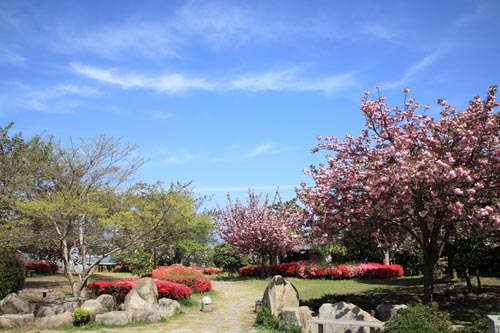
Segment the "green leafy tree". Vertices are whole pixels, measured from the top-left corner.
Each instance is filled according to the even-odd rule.
[[[165,263],[189,263],[195,259],[196,255],[207,250],[212,239],[211,235],[212,231],[211,221],[206,214],[198,214],[196,202],[193,196],[193,191],[187,190],[188,184],[171,184],[169,188],[165,188],[162,182],[151,185],[143,184],[143,188],[129,195],[129,210],[114,217],[126,221],[134,217],[142,219],[142,223],[151,223],[161,220],[160,226],[155,230],[155,234],[142,243],[131,247],[127,251],[123,251],[121,255],[127,263],[138,262],[137,256],[141,254],[145,257],[152,257],[153,267]],[[146,269],[149,264],[144,267],[142,274],[149,274]]]
[[[244,257],[238,253],[237,249],[227,243],[223,242],[215,246],[213,250],[213,262],[215,266],[221,268],[230,273],[234,273],[238,271],[239,268],[245,265]]]
[[[23,139],[21,132],[13,135],[9,133],[13,126],[13,122],[4,127],[0,127],[0,250],[11,252],[18,248],[20,244],[30,245],[35,248],[40,245],[40,235],[35,235],[28,229],[23,228],[21,213],[16,206],[16,201],[26,201],[47,190],[50,183],[47,166],[52,154],[52,142],[51,138],[44,139],[38,135],[28,140]]]
[[[73,142],[67,147],[57,144],[47,167],[50,172],[46,191],[42,191],[29,200],[18,200],[17,206],[27,217],[26,221],[36,228],[46,233],[45,240],[50,240],[59,247],[64,264],[66,274],[75,297],[84,296],[87,281],[101,260],[105,257],[143,240],[154,231],[158,224],[136,226],[138,219],[126,221],[110,218],[114,213],[109,203],[117,200],[119,189],[143,163],[143,158],[134,158],[133,154],[135,147],[129,145],[122,147],[120,142],[101,135],[89,143],[81,140],[78,146]],[[126,233],[128,226],[132,226],[136,233]],[[89,261],[91,253],[95,260]]]

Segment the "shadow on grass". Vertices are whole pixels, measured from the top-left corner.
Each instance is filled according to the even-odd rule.
[[[384,303],[387,304],[416,304],[422,302],[423,294],[423,286],[422,279],[395,279],[386,283],[392,287],[384,287],[366,291],[361,294],[326,294],[317,299],[301,300],[301,305],[309,306],[313,311],[317,312],[320,306],[324,303],[334,303],[342,301],[352,303],[369,312],[375,313],[377,305]],[[434,301],[437,303],[440,310],[450,313],[453,322],[458,323],[472,323],[482,318],[491,313],[500,312],[500,285],[488,285],[483,287],[482,293],[468,293],[466,287],[459,286],[452,290],[446,295],[435,295]],[[360,280],[359,283],[378,284],[382,284],[381,280]]]

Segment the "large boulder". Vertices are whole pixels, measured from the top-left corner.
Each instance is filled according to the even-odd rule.
[[[0,301],[0,315],[9,314],[27,314],[32,312],[29,302],[21,297],[15,293],[11,293],[1,300]]]
[[[38,322],[38,327],[43,329],[54,328],[64,325],[71,325],[73,322],[73,316],[71,312],[65,312],[58,314],[44,317],[40,318]]]
[[[107,294],[103,294],[99,296],[95,299],[102,305],[106,311],[106,312],[113,311],[116,309],[116,300],[114,296]]]
[[[9,314],[1,315],[0,318],[0,329],[9,328],[13,328],[15,327],[28,325],[34,321],[34,316],[31,312],[30,314]]]
[[[301,307],[284,307],[281,311],[279,315],[279,329],[284,329],[294,327],[301,327],[302,332],[307,332],[308,320],[312,318],[311,311],[306,305]]]
[[[144,278],[138,281],[127,295],[124,302],[124,310],[131,314],[133,321],[143,320],[158,321],[162,318],[158,301],[158,290],[152,278]]]
[[[355,305],[351,303],[339,302],[334,304],[326,303],[321,306],[318,312],[318,317],[321,319],[331,319],[348,320],[371,321],[375,321],[380,322],[380,321],[365,311]],[[369,333],[371,328],[364,328],[360,327],[359,329],[353,328],[348,327],[350,326],[342,326],[324,325],[324,333],[343,333],[350,328],[350,332],[365,333]]]
[[[377,317],[382,321],[389,321],[396,313],[402,309],[406,308],[407,306],[403,304],[379,304],[376,309],[377,313]]]
[[[127,295],[124,301],[124,307],[125,311],[129,311],[142,310],[150,308],[153,306],[158,304],[158,293],[157,288],[152,278],[146,277],[148,278],[143,278],[137,282]]]
[[[108,312],[101,303],[97,300],[86,300],[81,306],[81,308],[89,311],[90,319],[91,320],[95,320],[96,315]]]
[[[299,295],[297,289],[291,283],[287,281],[281,276],[278,275],[273,277],[271,281],[268,285],[264,293],[262,301],[262,306],[268,308],[274,316],[278,316],[283,308],[288,307],[294,308],[299,306]]]
[[[114,325],[125,325],[133,321],[132,315],[130,312],[120,311],[110,311],[112,312],[108,312],[101,314],[96,315],[95,320],[95,322],[99,324]]]
[[[159,301],[159,312],[161,317],[163,318],[170,317],[180,312],[181,305],[178,301],[166,298],[161,298]]]

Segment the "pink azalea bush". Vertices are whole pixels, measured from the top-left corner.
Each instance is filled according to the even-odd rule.
[[[205,292],[211,290],[212,285],[211,280],[203,275],[197,268],[181,266],[163,266],[157,268],[152,271],[152,277],[155,279],[164,280],[183,284],[191,288],[193,292]]]
[[[362,278],[395,278],[405,275],[402,266],[398,265],[384,265],[376,263],[365,263],[357,265],[332,265],[320,264],[312,262],[293,262],[266,266],[266,271],[268,275],[280,275],[286,277],[297,277],[305,279],[339,279]],[[240,268],[240,275],[256,277],[261,276],[261,265],[253,265]]]
[[[99,281],[93,282],[87,285],[87,290],[95,296],[98,296],[104,294],[109,294],[114,296],[119,303],[123,302],[126,296],[139,280],[137,277],[133,279],[126,279],[114,281]],[[191,288],[183,284],[162,280],[154,279],[154,282],[158,290],[158,294],[160,298],[166,298],[175,299],[175,300],[188,298],[192,293]]]

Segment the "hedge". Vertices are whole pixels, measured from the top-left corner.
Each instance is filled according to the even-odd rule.
[[[210,279],[206,277],[199,271],[195,268],[191,267],[179,266],[163,266],[157,268],[153,270],[151,276],[155,279],[164,280],[182,284],[186,285],[191,288],[193,292],[205,292],[211,290],[212,285]]]
[[[274,265],[269,265],[265,267],[267,275],[273,276],[278,275],[286,277],[297,277],[307,279],[307,278],[336,279],[365,278],[393,278],[403,276],[404,272],[402,266],[398,265],[384,265],[376,263],[365,263],[357,265],[328,265],[311,262],[293,262],[291,263],[285,263]],[[261,266],[257,265],[240,267],[240,275],[250,277],[260,277]]]

